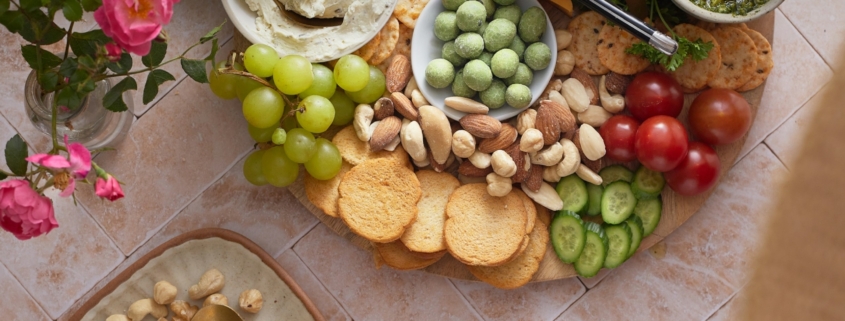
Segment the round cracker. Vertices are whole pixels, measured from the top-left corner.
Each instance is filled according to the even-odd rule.
[[[383,263],[392,268],[398,270],[410,270],[421,269],[433,264],[440,260],[445,254],[445,251],[441,252],[436,256],[428,258],[424,258],[417,255],[409,249],[401,242],[397,240],[389,243],[371,243],[376,252],[374,253],[377,262]]]
[[[400,239],[411,251],[425,253],[432,253],[445,250],[446,246],[443,234],[443,229],[446,218],[445,208],[451,194],[460,186],[460,182],[452,175],[448,173],[439,173],[432,170],[422,170],[415,173],[419,181],[423,193],[417,205],[418,211],[417,219],[405,232]]]
[[[530,233],[534,228],[538,215],[538,211],[534,204],[533,200],[526,195],[521,189],[513,189],[512,191],[518,195],[522,200],[525,207],[527,216],[526,225],[526,233]]]
[[[417,20],[420,14],[427,4],[428,4],[429,0],[399,0],[397,3],[393,13],[397,18],[403,24],[412,29],[414,28]]]
[[[596,12],[589,11],[575,17],[570,23],[567,29],[572,35],[572,41],[567,49],[574,54],[576,66],[584,70],[591,75],[602,75],[608,73],[609,69],[602,64],[599,58],[597,47],[600,32],[606,23],[605,18]]]
[[[639,56],[627,53],[626,50],[635,44],[642,41],[617,26],[606,25],[600,30],[597,46],[598,56],[601,64],[616,73],[626,75],[633,75],[645,69],[650,65],[649,61]]]
[[[708,81],[709,86],[715,88],[737,89],[742,86],[750,80],[756,70],[757,56],[756,46],[750,36],[749,36],[738,27],[721,27],[713,30],[711,33],[720,47],[721,57],[721,66],[716,76]]]
[[[375,54],[368,60],[371,65],[378,65],[380,64],[393,54],[395,48],[399,39],[399,22],[395,17],[391,17],[387,23],[379,33],[381,40]]]
[[[417,209],[416,205],[422,194],[420,184],[413,171],[389,159],[380,158],[366,161],[352,168],[343,178],[338,188],[340,196],[338,203],[340,217],[353,232],[372,242],[386,243],[398,240],[407,228],[415,219],[417,215]]]
[[[381,41],[381,32],[379,32],[367,43],[363,46],[354,52],[353,54],[357,55],[363,59],[368,60],[372,58],[379,46]]]
[[[706,87],[709,80],[715,77],[719,71],[721,64],[721,52],[720,45],[710,33],[704,29],[688,24],[678,24],[673,30],[677,35],[693,41],[700,39],[704,42],[709,42],[713,44],[712,48],[705,59],[698,61],[694,60],[691,56],[686,57],[682,65],[674,71],[667,72],[682,86],[684,92],[696,92]]]
[[[743,29],[744,32],[751,37],[754,42],[757,49],[757,65],[753,77],[745,84],[738,89],[738,91],[748,91],[756,88],[764,82],[770,73],[774,66],[772,52],[772,48],[770,43],[763,35],[756,31],[751,29]]]
[[[353,166],[347,162],[343,161],[340,170],[336,176],[328,180],[318,180],[314,178],[306,172],[304,179],[304,186],[306,195],[308,200],[327,215],[333,217],[338,217],[338,211],[337,207],[339,196],[338,187],[344,174],[350,170]]]
[[[549,235],[547,227],[543,222],[538,222],[529,236],[530,238],[529,243],[525,251],[510,262],[496,267],[472,266],[468,266],[469,271],[480,280],[499,288],[504,289],[512,289],[520,287],[528,283],[533,277],[539,269],[547,248],[549,240]]]
[[[379,158],[388,158],[406,167],[411,167],[410,159],[408,155],[400,145],[392,152],[385,150],[376,152],[372,152],[368,142],[361,141],[357,136],[353,125],[349,125],[342,129],[332,138],[332,142],[338,149],[344,161],[348,162],[354,166],[362,163],[367,160]]]

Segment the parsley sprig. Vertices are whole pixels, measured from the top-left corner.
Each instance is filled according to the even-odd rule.
[[[652,46],[645,42],[640,42],[625,50],[627,53],[640,56],[653,63],[662,65],[667,71],[674,71],[683,64],[686,57],[691,56],[696,62],[707,58],[710,51],[714,46],[712,42],[705,42],[700,38],[694,41],[678,35],[674,32],[666,21],[663,16],[664,13],[670,14],[672,12],[667,8],[660,8],[657,0],[647,0],[650,8],[650,17],[653,22],[655,11],[659,19],[677,42],[679,46],[677,52],[671,56],[664,54]],[[669,15],[671,19],[675,15]]]

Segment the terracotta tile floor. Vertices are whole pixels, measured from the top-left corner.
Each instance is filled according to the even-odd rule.
[[[757,239],[773,190],[793,159],[809,117],[818,103],[817,94],[830,78],[843,42],[844,24],[834,22],[845,17],[845,1],[829,0],[813,7],[796,0],[785,2],[775,15],[774,69],[743,156],[697,215],[661,243],[666,253],[641,253],[621,267],[588,280],[577,278],[534,284],[512,291],[501,291],[484,284],[450,279],[424,273],[374,269],[371,256],[337,236],[309,214],[287,190],[252,187],[241,175],[242,161],[252,145],[237,102],[215,99],[206,87],[186,80],[178,66],[171,67],[178,79],[165,85],[155,101],[144,106],[136,93],[135,114],[140,117],[118,153],[103,154],[96,159],[126,182],[127,198],[117,203],[105,203],[83,191],[76,207],[71,201],[56,198],[60,228],[44,237],[19,243],[7,234],[0,234],[0,286],[7,300],[0,304],[0,314],[15,320],[67,320],[67,314],[131,263],[171,237],[200,227],[222,227],[246,235],[275,257],[297,280],[329,320],[447,319],[462,320],[735,320],[738,299],[747,280],[748,259],[759,246]],[[21,84],[29,72],[19,54],[19,39],[1,30],[0,62],[4,69],[0,85],[0,142],[18,133],[37,146],[48,142],[25,119]],[[172,53],[182,50],[226,17],[219,1],[183,0],[176,6],[175,23],[169,27]],[[232,28],[228,26],[221,35],[221,40],[231,40]],[[207,54],[207,46],[194,50],[195,57]],[[81,28],[94,27],[90,18]],[[229,52],[231,41],[220,52]]]

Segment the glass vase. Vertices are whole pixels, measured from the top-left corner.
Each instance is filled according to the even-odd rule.
[[[92,150],[107,147],[114,147],[124,139],[132,125],[134,119],[133,108],[133,98],[130,90],[123,93],[123,99],[129,110],[122,112],[113,112],[106,109],[103,105],[103,98],[116,82],[111,77],[96,83],[95,89],[84,98],[80,107],[75,110],[70,110],[61,106],[59,108],[57,120],[57,134],[60,140],[66,134],[70,141],[80,143]],[[28,117],[35,127],[47,135],[51,136],[52,103],[56,93],[44,93],[38,83],[35,71],[32,71],[27,78],[25,85],[25,106]]]

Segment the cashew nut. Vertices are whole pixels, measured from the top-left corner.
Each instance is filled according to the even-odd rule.
[[[154,285],[153,296],[155,302],[159,304],[169,304],[174,301],[178,291],[176,287],[166,281],[159,281]]]
[[[467,159],[476,167],[482,169],[488,168],[491,164],[491,155],[489,154],[478,151],[476,151]]]
[[[410,80],[403,93],[408,99],[412,98],[412,93],[414,90],[418,90],[418,85],[414,77],[411,77]]]
[[[188,321],[192,319],[199,309],[197,306],[194,306],[189,303],[185,301],[180,300],[176,300],[170,304],[170,308],[174,314],[173,321]]]
[[[205,297],[209,295],[220,291],[225,286],[225,278],[219,270],[215,269],[211,269],[204,273],[197,284],[193,285],[188,289],[189,297],[193,300],[197,300]]]
[[[126,315],[118,314],[113,314],[115,315],[111,315],[105,320],[108,321],[130,321],[130,320]]]
[[[570,45],[572,38],[572,34],[566,30],[564,29],[556,29],[554,31],[556,39],[557,47],[558,51],[562,50],[566,48]]]
[[[529,129],[535,128],[536,120],[537,110],[529,108],[520,113],[517,119],[517,123],[516,127],[519,134],[523,134]]]
[[[413,90],[411,96],[411,100],[414,106],[414,107],[419,108],[423,106],[430,105],[428,101],[425,98],[420,92],[419,90]]]
[[[557,174],[557,166],[553,166],[551,167],[545,167],[543,173],[543,180],[548,182],[555,183],[559,182],[561,178],[561,176]]]
[[[602,177],[596,173],[584,164],[579,164],[576,174],[582,179],[587,182],[596,185],[601,185],[603,181]]]
[[[413,160],[414,165],[418,167],[419,168],[421,168],[429,166],[431,164],[430,161],[429,157],[427,157],[421,161]]]
[[[502,150],[496,150],[491,156],[491,165],[495,173],[499,174],[500,176],[507,177],[512,177],[516,173],[517,169],[516,165],[514,161],[508,153]]]
[[[540,151],[531,155],[531,163],[546,166],[553,166],[560,162],[564,154],[564,150],[562,145],[558,142],[555,143]]]
[[[589,107],[590,99],[584,86],[580,81],[574,78],[570,78],[563,82],[563,86],[561,93],[572,111],[578,113],[585,111]]]
[[[411,121],[407,119],[403,119],[403,125],[400,130],[400,135],[402,146],[415,162],[420,162],[424,160],[428,161],[428,156],[424,144],[423,133],[419,124],[417,121]]]
[[[607,120],[613,116],[613,115],[603,108],[599,106],[594,105],[590,105],[586,111],[579,113],[577,117],[578,121],[584,124],[587,124],[593,127],[601,127]]]
[[[544,140],[542,132],[534,128],[530,128],[523,134],[520,140],[520,151],[528,153],[533,153],[538,151],[542,149],[544,145]]]
[[[566,50],[560,50],[558,52],[555,66],[554,71],[554,75],[558,76],[562,76],[569,75],[574,68],[575,64],[575,57],[570,51]]]
[[[240,308],[245,311],[251,313],[258,313],[261,309],[263,305],[263,301],[262,294],[258,290],[254,289],[243,291],[240,295],[238,300]]]
[[[600,80],[599,87],[600,100],[603,108],[608,112],[613,114],[621,112],[625,107],[625,100],[623,96],[619,94],[611,95],[608,91],[606,87],[606,76],[603,75]]]
[[[228,299],[225,295],[218,293],[209,296],[205,299],[202,306],[205,307],[211,305],[221,305],[228,306]]]
[[[453,134],[452,141],[452,151],[457,157],[466,158],[470,157],[475,151],[476,146],[476,142],[474,137],[468,132],[464,130],[458,130]]]
[[[165,317],[168,313],[167,308],[163,305],[158,304],[151,298],[146,298],[136,301],[131,304],[126,313],[129,320],[134,321],[139,321],[143,319],[146,315],[151,314],[154,318],[158,318]]]
[[[566,138],[562,138],[559,142],[563,148],[564,154],[563,159],[554,167],[558,177],[564,177],[575,173],[579,166],[581,162],[579,150],[578,150],[576,145],[570,140]]]
[[[370,132],[369,128],[374,116],[374,112],[373,108],[369,105],[365,104],[359,104],[355,109],[354,114],[354,118],[353,125],[357,136],[361,141],[368,142],[370,138]]]
[[[502,197],[506,195],[511,192],[512,188],[512,180],[507,177],[503,177],[495,173],[491,173],[486,176],[487,185],[487,189],[488,193],[492,196],[498,197]]]

